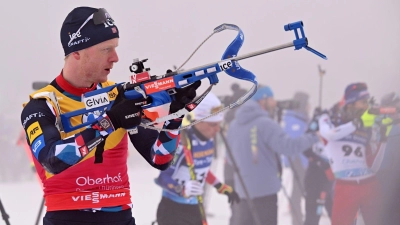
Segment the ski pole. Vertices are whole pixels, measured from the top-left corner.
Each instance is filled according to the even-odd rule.
[[[292,168],[293,175],[298,186],[301,192],[303,197],[305,197],[305,190],[299,176],[297,172],[293,166],[293,162],[291,158],[290,157],[289,155],[288,157],[287,157],[291,168]]]
[[[326,72],[326,71],[321,69],[320,65],[318,65],[319,75],[320,79],[319,82],[320,80],[319,87],[319,107],[322,108],[322,89],[323,81],[323,77]]]
[[[0,209],[2,216],[3,220],[5,221],[6,225],[10,225],[9,218],[10,218],[8,214],[7,214],[1,201],[0,199]]]
[[[43,197],[41,203],[39,210],[36,220],[35,225],[38,225],[41,218],[41,216],[44,206],[44,201],[45,201]]]
[[[295,217],[295,218],[298,222],[302,223],[302,218],[299,217],[302,217],[301,211],[300,213],[296,210],[295,209],[292,199],[290,198],[284,185],[282,183],[281,188],[282,190],[284,195],[287,199],[290,205],[292,210],[293,210]]]
[[[257,208],[251,198],[246,187],[242,177],[240,173],[235,160],[233,157],[232,151],[231,150],[223,133],[223,129],[222,126],[219,132],[222,140],[225,146],[235,172],[238,175],[239,181],[241,185],[242,186],[246,196],[246,201],[250,209],[250,211],[254,220],[256,225],[262,225],[262,223],[256,211]]]
[[[194,171],[194,162],[191,149],[191,142],[186,132],[181,131],[182,139],[183,150],[188,168],[189,168],[189,172],[191,180],[197,180],[196,175]],[[201,215],[202,225],[208,225],[203,201],[203,196],[201,195],[196,196],[196,197],[198,201],[199,210]]]

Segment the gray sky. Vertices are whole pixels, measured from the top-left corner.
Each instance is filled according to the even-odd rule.
[[[130,74],[128,68],[134,58],[150,58],[146,65],[152,68],[152,74],[159,74],[176,64],[182,64],[191,53],[212,31],[215,27],[223,23],[232,23],[238,25],[246,35],[241,54],[290,42],[295,38],[293,32],[285,32],[283,26],[288,23],[302,20],[305,25],[305,32],[309,40],[310,46],[327,55],[327,62],[305,50],[295,51],[287,49],[241,61],[241,66],[255,73],[260,83],[270,85],[274,91],[277,99],[290,98],[295,91],[302,90],[310,93],[313,107],[317,105],[319,80],[317,67],[319,63],[327,72],[324,82],[323,107],[329,107],[341,97],[347,84],[351,82],[365,81],[369,86],[372,94],[378,98],[390,91],[400,92],[400,0],[306,1],[283,1],[247,0],[217,1],[213,0],[191,1],[186,0],[158,1],[141,0],[131,1],[64,1],[44,0],[28,1],[2,2],[1,22],[1,32],[3,76],[0,99],[3,107],[0,112],[7,110],[7,117],[18,121],[22,102],[28,99],[28,95],[31,91],[31,82],[37,80],[51,80],[60,73],[63,63],[63,52],[59,36],[61,25],[66,16],[76,6],[105,7],[113,17],[120,31],[120,43],[118,50],[120,58],[110,75],[110,79],[118,82],[127,81]],[[215,36],[205,44],[187,65],[186,69],[219,60],[228,45],[237,34],[232,31],[226,31]],[[230,93],[230,85],[234,80],[221,72],[220,82],[214,90],[219,95]],[[242,86],[249,87],[246,82],[241,81]],[[202,87],[206,87],[207,80]]]

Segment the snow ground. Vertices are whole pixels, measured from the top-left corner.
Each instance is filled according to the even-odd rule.
[[[132,200],[134,204],[133,210],[133,214],[136,219],[138,225],[150,225],[155,219],[157,206],[161,197],[161,189],[153,183],[153,179],[158,175],[158,171],[149,166],[142,160],[138,158],[138,155],[133,155],[134,159],[130,159],[130,165],[134,165],[129,169],[130,176]],[[26,225],[35,224],[36,218],[40,207],[42,194],[40,186],[33,174],[26,181],[11,183],[0,183],[0,198],[10,218],[11,225]],[[220,195],[214,190],[210,189],[210,196],[206,198],[208,201],[207,212],[212,215],[208,219],[209,225],[228,225],[230,215],[230,211],[226,196]],[[291,225],[288,203],[283,194],[279,192],[279,225]],[[216,175],[222,179],[222,159],[215,160],[214,169]],[[284,183],[289,192],[291,187],[287,184],[290,179],[290,171],[285,171]],[[321,218],[320,225],[329,225],[330,223],[328,218],[325,216]],[[1,225],[5,221],[0,221]]]

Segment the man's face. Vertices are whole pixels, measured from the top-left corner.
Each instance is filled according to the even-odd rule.
[[[259,101],[260,104],[262,108],[270,113],[272,113],[271,116],[274,113],[276,108],[277,104],[276,100],[272,97],[268,97],[270,98],[264,98],[260,100]]]
[[[113,67],[114,62],[115,63],[119,61],[116,49],[119,40],[117,37],[112,39],[108,40],[80,51],[81,53],[81,60],[80,64],[81,70],[83,74],[82,74],[88,82],[93,83],[99,83],[107,81],[107,77]]]
[[[220,130],[220,123],[222,122],[205,122],[203,121],[199,123],[194,125],[199,132],[206,138],[208,139],[215,138],[215,137]]]
[[[360,117],[369,107],[369,104],[368,99],[361,99],[351,104],[347,105],[347,111],[356,118],[356,117]]]
[[[354,108],[361,111],[365,111],[369,108],[369,104],[368,99],[361,99],[363,100],[359,100],[354,103]]]

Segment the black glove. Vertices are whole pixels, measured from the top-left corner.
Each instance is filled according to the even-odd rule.
[[[352,120],[353,125],[355,126],[357,130],[362,128],[364,127],[364,123],[362,119],[360,118],[356,118]]]
[[[129,100],[125,98],[123,87],[118,85],[118,95],[113,105],[110,110],[106,112],[107,115],[110,119],[115,129],[115,130],[119,128],[129,129],[133,128],[137,126],[141,123],[142,112],[142,108],[140,106],[136,106],[135,103],[139,101],[135,99]]]
[[[228,197],[228,202],[231,204],[236,203],[234,202],[238,203],[240,202],[240,198],[238,194],[234,191],[232,187],[226,184],[218,183],[217,184],[213,186],[217,189],[218,193],[227,195]]]
[[[187,104],[191,102],[196,96],[196,91],[201,84],[201,80],[199,80],[190,85],[183,88],[176,88],[176,94],[174,94],[173,99],[171,102],[170,107],[169,113],[174,113],[178,111],[183,108]]]

